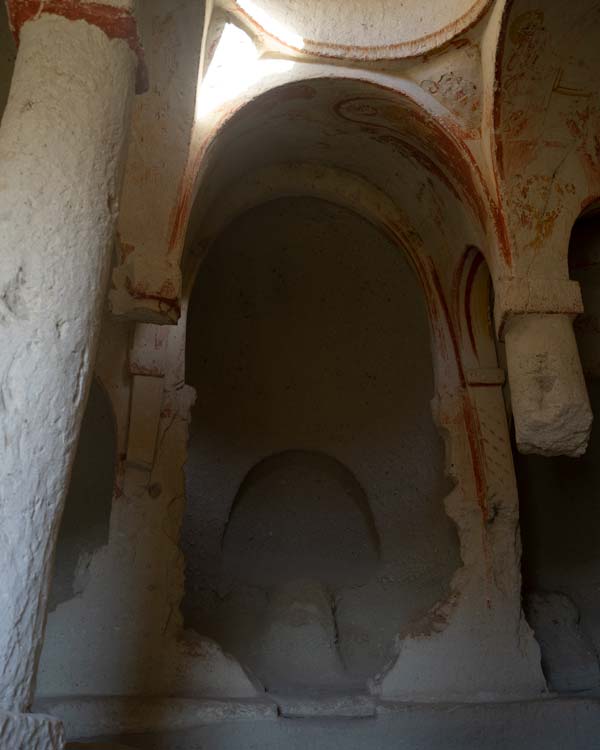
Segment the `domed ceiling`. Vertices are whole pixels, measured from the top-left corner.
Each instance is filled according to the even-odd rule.
[[[477,20],[489,4],[489,0],[369,0],[235,0],[229,0],[226,5],[240,13],[258,29],[287,46],[311,54],[352,59],[383,59],[406,57],[423,53],[445,43]]]

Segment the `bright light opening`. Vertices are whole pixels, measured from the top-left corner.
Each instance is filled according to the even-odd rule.
[[[204,79],[200,82],[196,100],[196,119],[200,119],[242,93],[252,82],[255,68],[258,58],[258,52],[250,37],[243,31],[235,25],[229,23],[225,26],[211,62]]]
[[[237,0],[237,5],[255,21],[259,25],[266,29],[269,29],[269,33],[277,39],[289,46],[299,50],[304,47],[304,41],[302,37],[284,25],[274,19],[263,9],[252,0]]]
[[[203,120],[229,102],[241,96],[250,88],[255,85],[263,78],[289,71],[294,65],[293,61],[285,59],[261,59],[252,38],[235,24],[226,23],[213,57],[205,76],[199,83],[196,98],[196,121]]]

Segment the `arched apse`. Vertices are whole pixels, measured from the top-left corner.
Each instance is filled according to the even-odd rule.
[[[407,91],[393,90],[390,78],[371,81],[348,77],[314,77],[300,78],[260,93],[252,92],[220,109],[198,150],[195,163],[191,166],[175,219],[171,244],[174,254],[186,235],[182,264],[185,279],[189,280],[197,260],[212,239],[206,236],[206,223],[228,203],[233,192],[238,193],[262,171],[288,170],[293,185],[293,171],[298,171],[295,194],[314,194],[314,180],[304,183],[304,166],[328,168],[334,179],[330,188],[343,193],[346,179],[357,180],[374,192],[374,204],[380,203],[380,195],[395,207],[395,232],[404,234],[408,251],[417,253],[426,266],[431,257],[444,284],[467,245],[482,247],[494,277],[503,273],[506,263],[500,222],[475,163],[464,141],[466,134],[433,102],[431,111],[425,108],[420,88],[413,99]],[[272,175],[262,194],[258,196],[256,183],[252,188],[255,203],[273,197]],[[303,76],[302,65],[296,75]]]
[[[266,580],[262,586],[228,575],[222,552],[232,555],[225,531],[233,503],[245,476],[259,462],[282,451],[319,452],[347,468],[365,492],[379,542],[378,560],[368,553],[368,565],[352,584],[324,573],[315,581],[333,597],[339,657],[344,667],[335,684],[363,683],[388,660],[397,631],[446,596],[453,571],[460,565],[456,532],[442,505],[450,486],[444,475],[443,446],[432,417],[430,402],[434,391],[427,308],[421,288],[404,256],[390,239],[358,215],[321,199],[288,196],[253,208],[234,220],[216,240],[198,272],[187,320],[186,380],[199,394],[193,412],[186,475],[186,505],[182,544],[187,563],[184,615],[187,625],[214,638],[256,672],[269,687],[275,678],[266,667],[265,632],[272,632],[272,601],[280,602],[280,584],[295,584],[301,571],[274,586]],[[304,475],[288,465],[289,475],[314,499],[320,468],[310,463]],[[315,571],[307,564],[305,576],[314,581]],[[320,523],[318,515],[310,514],[307,525]]]
[[[597,661],[600,650],[600,513],[597,500],[597,487],[600,480],[600,310],[598,306],[598,291],[600,287],[600,213],[597,202],[588,207],[573,225],[569,251],[569,269],[571,279],[580,283],[585,311],[575,321],[574,327],[594,417],[590,442],[586,454],[576,459],[562,457],[550,458],[515,453],[515,463],[519,485],[523,542],[523,582],[528,615],[542,646],[542,659],[549,683],[557,692],[579,692],[600,687],[600,669]]]

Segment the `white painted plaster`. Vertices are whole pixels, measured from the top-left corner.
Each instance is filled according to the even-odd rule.
[[[0,569],[4,570],[0,599],[0,706],[21,712],[30,706],[44,628],[53,551],[93,365],[119,197],[119,187],[136,63],[136,59],[125,41],[109,39],[101,30],[82,21],[72,22],[60,17],[45,15],[24,25],[10,95],[0,130],[0,325],[3,343],[0,364],[0,430],[3,453],[0,492]]]

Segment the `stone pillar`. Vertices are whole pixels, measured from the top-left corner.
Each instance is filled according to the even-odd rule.
[[[548,315],[522,315],[512,317],[506,326],[505,341],[517,446],[521,453],[536,453],[549,456],[564,455],[577,457],[583,454],[587,448],[592,424],[592,414],[571,318],[564,314]]]
[[[515,427],[517,446],[521,452],[553,456],[559,455],[578,456],[585,452],[591,431],[592,414],[572,324],[574,317],[583,311],[579,283],[570,280],[541,279],[516,277],[495,282],[495,314],[498,336],[506,344],[506,359]]]
[[[97,337],[107,281],[136,73],[140,66],[132,9],[112,1],[106,5],[68,0],[8,0],[9,16],[19,47],[10,94],[0,129],[0,435],[0,568],[3,572],[0,587],[0,747],[56,748],[62,745],[60,726],[41,720],[42,730],[26,715],[33,698],[37,665],[43,638],[54,548],[96,351]]]

